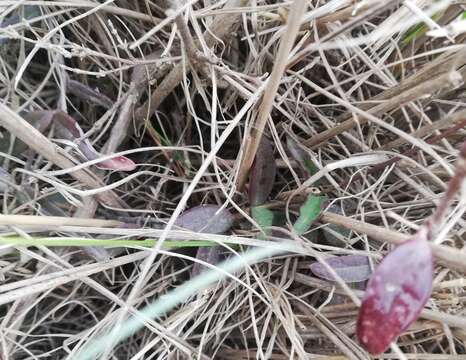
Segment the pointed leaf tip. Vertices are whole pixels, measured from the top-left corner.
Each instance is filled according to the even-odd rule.
[[[409,240],[396,248],[379,264],[369,280],[359,313],[356,332],[361,345],[372,354],[382,354],[394,340],[415,321],[431,295],[433,276],[433,265],[432,252],[427,240],[427,230],[423,228]]]
[[[96,165],[99,169],[108,170],[133,171],[136,167],[136,165],[133,161],[126,157],[122,156],[116,156],[116,157],[102,161],[96,164]]]

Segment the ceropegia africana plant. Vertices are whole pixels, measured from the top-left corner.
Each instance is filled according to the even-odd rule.
[[[185,211],[178,218],[175,223],[175,226],[195,232],[200,232],[214,234],[220,234],[226,232],[234,224],[234,217],[232,213],[226,209],[222,209],[222,207],[217,205],[200,205]],[[200,246],[198,250],[196,256],[197,259],[214,265],[219,262],[221,249],[219,246],[207,247]],[[196,262],[193,267],[191,274],[192,277],[199,275],[204,270],[201,264]]]
[[[344,255],[342,256],[337,256],[325,259],[327,263],[339,276],[342,280],[348,283],[354,283],[366,281],[371,276],[371,270],[368,257],[363,255]],[[333,275],[328,270],[326,266],[318,262],[314,262],[310,267],[311,271],[318,277],[331,281],[336,281]]]
[[[261,228],[267,233],[267,228],[272,226],[274,215],[272,211],[262,205],[266,202],[273,188],[275,182],[276,166],[273,151],[273,144],[265,135],[261,140],[250,173],[249,192],[249,196],[251,207],[251,215]]]
[[[43,110],[39,111],[33,111],[25,114],[24,118],[41,132],[45,132],[50,125],[54,123],[57,135],[62,139],[68,140],[76,143],[78,148],[84,157],[88,160],[96,160],[102,156],[93,146],[90,141],[86,138],[82,129],[74,118],[62,111],[56,110]],[[114,157],[101,161],[95,164],[99,169],[110,170],[131,171],[136,168],[136,164],[131,160],[124,156],[114,156]]]
[[[359,312],[356,331],[360,342],[365,349],[371,353],[376,354],[384,352],[395,339],[414,322],[431,295],[433,275],[433,257],[429,242],[435,239],[445,218],[450,205],[457,194],[461,193],[461,189],[466,178],[466,141],[462,146],[454,174],[450,181],[446,192],[440,201],[434,213],[412,237],[389,253],[378,266],[372,275],[368,283]]]

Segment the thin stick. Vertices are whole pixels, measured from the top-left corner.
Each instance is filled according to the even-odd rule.
[[[462,124],[466,119],[466,110],[462,110],[446,116],[445,118],[434,122],[432,124],[428,124],[413,132],[410,135],[414,137],[419,138],[433,132],[437,130],[441,130],[446,128],[451,127],[451,129],[458,129],[464,127],[465,125],[456,128],[456,125],[461,122]],[[398,147],[407,143],[406,139],[402,138],[399,138],[388,143],[382,146],[381,150],[393,149]]]
[[[424,141],[428,144],[435,144],[451,135],[455,133],[466,126],[466,119],[461,119],[463,120],[457,123],[452,127],[444,131],[437,135],[433,136]],[[372,166],[365,174],[365,176],[372,174],[400,161],[403,158],[399,157],[395,157],[382,163]],[[349,180],[341,184],[343,188],[349,185],[349,184],[362,179],[363,175],[360,173],[355,176]],[[405,156],[412,157],[418,153],[422,149],[415,147],[403,153]]]
[[[408,89],[404,92],[374,107],[366,112],[372,115],[375,115],[384,113],[402,105],[417,99],[427,94],[431,94],[436,91],[443,88],[452,86],[452,80],[451,73],[446,73],[430,81],[424,82],[412,88]],[[357,124],[362,125],[370,120],[366,117],[361,117],[356,121],[351,115],[351,117],[334,127],[320,133],[305,141],[304,144],[311,148],[315,148],[330,139],[338,135],[355,127]]]
[[[191,72],[182,63],[178,63],[155,89],[151,95],[150,99],[139,108],[136,110],[135,117],[137,121],[142,121],[153,114],[157,110],[164,100],[182,81],[184,76],[184,72]],[[240,14],[228,14],[227,14],[216,17],[209,30],[204,33],[206,43],[209,48],[213,48],[218,41],[224,39],[231,34],[231,30],[240,17]],[[245,0],[231,0],[225,5],[224,9],[241,7],[248,2]]]
[[[246,143],[246,147],[243,155],[237,180],[237,187],[240,192],[243,187],[253,162],[262,137],[265,126],[273,106],[275,96],[286,68],[290,52],[294,44],[299,31],[302,17],[307,7],[306,1],[300,0],[295,0],[291,7],[287,27],[283,34],[280,44],[276,61],[273,66],[272,71],[267,83],[262,101],[259,108],[257,120],[252,124],[251,131]]]

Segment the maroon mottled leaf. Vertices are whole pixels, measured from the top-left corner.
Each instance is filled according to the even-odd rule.
[[[307,152],[303,150],[303,149],[292,137],[288,136],[286,140],[287,147],[291,155],[306,172],[309,177],[313,175],[319,170],[313,163],[311,158]],[[319,180],[316,184],[320,183]]]
[[[47,110],[41,110],[37,111],[31,111],[23,115],[24,119],[42,133],[44,133],[50,125],[55,113],[55,111]]]
[[[88,139],[84,137],[84,132],[74,118],[61,111],[57,111],[53,119],[57,127],[57,131],[58,135],[65,139],[72,141],[78,140],[78,147],[79,149],[87,160],[95,160],[103,156],[98,152],[97,152]],[[109,159],[103,160],[96,164],[99,169],[112,170],[131,171],[135,169],[136,165],[132,160],[123,156],[116,156]]]
[[[347,255],[345,256],[341,256],[324,259],[327,263],[340,277],[344,281],[350,283],[361,282],[366,280],[370,277],[371,271],[369,264],[369,260],[366,256],[360,255]],[[334,277],[324,265],[318,262],[317,262],[310,265],[310,267],[312,272],[317,276],[330,281],[337,281]]]
[[[76,96],[87,102],[94,103],[103,107],[107,109],[111,109],[114,103],[110,98],[96,90],[78,81],[73,80],[68,78],[67,83],[67,91]]]
[[[427,228],[423,228],[408,241],[399,246],[386,256],[376,269],[369,280],[359,313],[357,324],[357,336],[363,347],[372,354],[378,354],[384,352],[395,339],[415,321],[430,296],[432,290],[433,270],[433,262],[431,249],[427,240]]]
[[[211,247],[199,247],[196,254],[196,259],[201,260],[209,264],[214,265],[218,263],[220,259],[220,255],[221,247],[217,246]],[[202,265],[201,263],[195,262],[191,271],[191,277],[194,277],[198,275],[207,268]]]
[[[251,206],[258,206],[265,203],[272,190],[274,183],[276,171],[276,166],[273,154],[273,146],[269,139],[262,137],[250,174],[249,195]]]
[[[196,232],[201,232],[215,234],[219,234],[228,230],[232,225],[234,221],[234,217],[228,210],[224,209],[220,211],[221,207],[216,205],[201,205],[187,210],[180,215],[176,221],[175,225],[182,228]]]

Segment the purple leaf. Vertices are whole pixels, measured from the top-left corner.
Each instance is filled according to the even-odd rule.
[[[100,169],[107,170],[112,170],[131,171],[136,168],[136,164],[131,160],[123,156],[116,156],[109,159],[103,160],[94,165]],[[79,148],[86,158],[88,160],[94,160],[100,158],[102,155],[95,151],[91,144],[86,140],[80,143]]]
[[[287,147],[291,155],[306,172],[309,177],[313,175],[319,170],[314,164],[309,154],[305,151],[303,149],[291,136],[287,136],[286,143],[287,141]],[[320,182],[316,182],[317,185]]]
[[[263,136],[259,145],[253,165],[250,173],[249,196],[251,206],[258,206],[265,203],[272,190],[274,183],[276,171],[276,166],[273,154],[273,146],[269,139]]]
[[[42,133],[44,133],[50,125],[53,118],[55,114],[55,111],[45,110],[41,110],[37,111],[32,111],[27,113],[23,116],[26,121],[33,126],[39,131]]]
[[[67,82],[67,91],[76,96],[87,102],[94,103],[103,107],[107,109],[111,109],[114,103],[115,102],[97,90],[95,90],[88,86],[78,81],[73,80],[68,78]]]
[[[83,131],[74,118],[62,111],[56,111],[53,120],[56,126],[57,133],[63,138],[72,141],[79,139],[84,137],[84,133]]]
[[[433,265],[432,252],[427,239],[427,229],[423,228],[418,232],[412,238],[396,248],[386,256],[376,269],[369,280],[359,313],[357,324],[357,336],[363,347],[372,354],[378,354],[384,352],[395,339],[415,321],[429,298],[432,290],[433,272]]]
[[[78,147],[79,149],[87,160],[95,160],[103,156],[98,152],[97,152],[88,139],[84,137],[84,132],[74,118],[61,111],[57,111],[54,117],[54,121],[57,127],[57,133],[63,138],[72,141],[78,141]],[[135,169],[136,165],[132,160],[123,156],[114,156],[116,157],[104,160],[96,164],[99,169],[110,170],[131,171]]]
[[[215,265],[219,262],[220,256],[220,251],[221,247],[217,246],[210,247],[199,247],[196,254],[196,259],[201,260],[209,264]],[[191,271],[191,278],[195,277],[201,273],[205,268],[201,263],[195,262]]]
[[[224,209],[220,211],[221,207],[216,205],[201,205],[187,210],[181,214],[175,222],[176,226],[195,232],[201,232],[215,234],[219,234],[228,230],[232,225],[234,221],[234,217],[228,210]]]
[[[369,264],[369,260],[366,256],[358,255],[348,255],[346,256],[341,256],[325,259],[328,265],[340,276],[342,280],[348,283],[361,282],[366,280],[370,277],[371,271]],[[317,276],[330,281],[337,281],[334,277],[323,264],[316,262],[310,266],[312,272]]]

